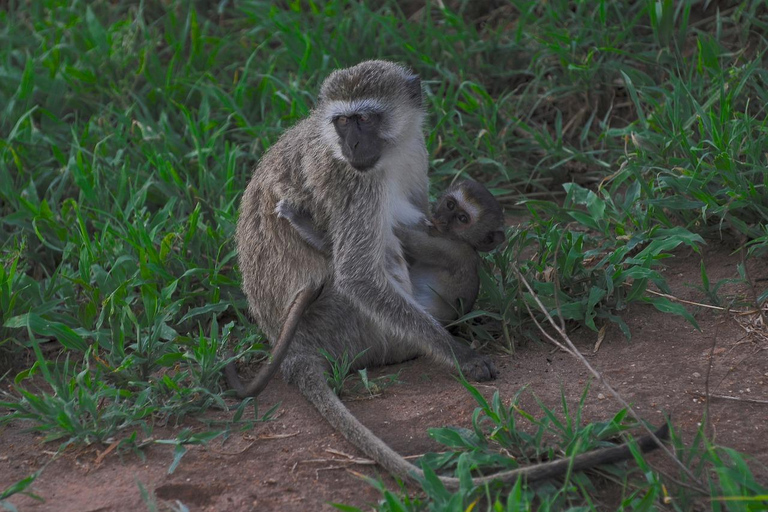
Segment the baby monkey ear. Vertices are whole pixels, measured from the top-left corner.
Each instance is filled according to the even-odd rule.
[[[488,233],[486,235],[481,241],[476,248],[479,252],[487,252],[491,251],[501,244],[505,240],[505,236],[504,231],[500,230],[496,230]]]

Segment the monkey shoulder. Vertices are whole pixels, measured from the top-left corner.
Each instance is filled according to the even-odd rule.
[[[333,189],[334,172],[327,172],[337,165],[322,145],[312,143],[318,138],[315,132],[315,127],[311,119],[304,119],[285,132],[264,154],[249,185],[261,190],[262,207],[269,209],[274,212],[278,202],[283,202],[295,210],[311,216],[321,229],[326,227],[329,214],[320,206],[332,204],[321,191]]]

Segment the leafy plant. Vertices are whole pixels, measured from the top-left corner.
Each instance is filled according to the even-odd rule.
[[[42,472],[42,468],[31,475],[13,484],[1,492],[0,493],[0,507],[11,512],[16,512],[18,509],[6,500],[15,494],[23,494],[39,501],[45,501],[35,494],[26,490],[37,478]]]
[[[622,483],[625,493],[617,510],[651,511],[671,502],[677,510],[689,510],[701,495],[687,487],[673,487],[646,462],[636,447],[632,449],[637,469],[623,465],[606,466],[589,473],[568,473],[563,484],[545,483],[530,487],[520,479],[510,486],[493,485],[477,486],[472,481],[472,475],[487,474],[556,458],[570,457],[612,444],[607,441],[637,425],[627,420],[627,410],[618,411],[609,421],[583,424],[582,412],[589,385],[585,389],[577,406],[570,407],[563,393],[561,400],[561,412],[556,412],[537,399],[541,416],[537,417],[521,407],[520,398],[524,390],[519,390],[506,404],[497,391],[489,401],[473,386],[462,378],[462,383],[478,404],[473,416],[471,429],[449,427],[430,429],[430,436],[447,448],[445,452],[424,455],[420,460],[425,476],[420,482],[421,492],[415,494],[401,484],[399,492],[393,492],[380,480],[365,477],[366,482],[378,489],[382,497],[376,509],[389,512],[398,511],[479,510],[500,511],[557,510],[599,510],[589,497],[595,490],[594,473]],[[758,483],[741,455],[731,450],[708,444],[700,430],[692,446],[684,446],[673,429],[672,440],[680,460],[708,483],[715,509],[720,509],[720,503],[755,511],[765,506],[768,489]],[[458,491],[448,491],[437,477],[438,472],[456,475],[462,482]],[[352,512],[362,509],[341,504],[333,504],[337,509]],[[670,497],[669,488],[675,488],[675,495]]]
[[[365,368],[356,371],[360,378],[360,382],[359,385],[353,388],[353,392],[356,392],[360,386],[372,397],[379,394],[388,387],[399,382],[400,370],[397,373],[384,375],[374,378],[369,378],[367,369]]]
[[[365,351],[359,353],[350,359],[348,354],[345,350],[339,359],[334,358],[330,353],[323,349],[318,350],[330,364],[330,372],[325,372],[326,380],[333,391],[339,396],[342,394],[345,384],[352,376],[350,372],[353,364],[355,360],[365,353]]]

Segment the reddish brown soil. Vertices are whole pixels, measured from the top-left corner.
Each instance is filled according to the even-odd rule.
[[[281,405],[276,420],[203,447],[192,446],[173,475],[166,472],[172,461],[172,447],[154,444],[144,450],[145,460],[133,454],[109,454],[98,464],[97,449],[71,449],[49,464],[30,489],[46,501],[42,503],[17,495],[9,500],[22,511],[101,511],[146,510],[137,483],[141,483],[158,498],[162,511],[178,500],[193,511],[296,510],[330,510],[329,501],[364,506],[379,499],[377,492],[346,469],[370,475],[381,474],[379,468],[346,462],[328,449],[359,457],[359,453],[330,428],[295,390],[278,379],[263,394],[261,410],[279,401]],[[709,392],[744,398],[768,400],[768,363],[766,342],[747,335],[739,323],[717,311],[700,309],[696,314],[702,333],[680,318],[658,312],[651,306],[635,305],[623,315],[633,333],[632,342],[625,341],[616,327],[610,327],[605,341],[590,361],[645,418],[658,424],[667,412],[689,440],[703,416],[706,372],[712,343],[716,341]],[[468,426],[475,404],[466,391],[449,375],[420,359],[376,372],[381,376],[401,370],[400,383],[389,387],[377,398],[347,402],[350,409],[377,434],[403,454],[417,454],[440,448],[426,436],[427,427],[449,425]],[[478,387],[489,396],[497,388],[507,399],[524,385],[551,407],[558,406],[561,388],[575,405],[590,376],[579,362],[548,347],[529,344],[512,356],[494,356],[501,373],[496,382]],[[768,405],[712,398],[709,411],[717,442],[753,456],[752,466],[759,480],[768,483],[768,444],[765,439],[768,422]],[[56,446],[41,444],[36,434],[24,433],[20,421],[4,429],[0,451],[0,490],[33,472],[50,460]],[[667,262],[666,276],[676,296],[704,303],[702,293],[687,285],[699,283],[699,257],[684,250]],[[606,420],[621,406],[601,387],[593,384],[585,404],[585,421]],[[709,245],[705,259],[711,281],[734,276],[737,260],[726,247]],[[199,420],[186,419],[181,426],[154,429],[155,439],[174,439],[183,426],[199,431],[208,429]],[[571,335],[585,353],[590,352],[596,335],[584,329]],[[749,267],[753,278],[768,277],[768,264],[754,261]],[[539,414],[530,393],[522,400],[526,411]],[[733,286],[720,293],[744,292],[742,288]]]

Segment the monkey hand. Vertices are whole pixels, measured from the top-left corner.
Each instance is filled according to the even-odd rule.
[[[480,382],[484,381],[493,380],[497,377],[498,371],[490,358],[484,355],[474,354],[470,359],[463,363],[460,367],[461,372],[467,379]]]
[[[292,216],[290,207],[287,203],[285,199],[283,199],[278,202],[274,211],[277,214],[278,218],[284,218],[290,220]]]

